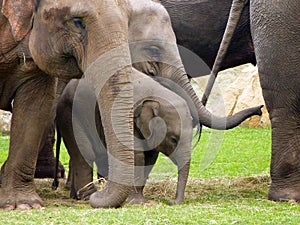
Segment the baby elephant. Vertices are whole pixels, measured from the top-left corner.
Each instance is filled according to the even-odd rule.
[[[191,153],[192,131],[193,129],[191,112],[187,103],[183,98],[161,85],[156,81],[142,73],[134,69],[133,72],[134,96],[134,130],[135,138],[134,142],[135,152],[135,178],[133,191],[129,197],[128,201],[132,203],[143,203],[146,201],[142,192],[149,174],[158,157],[159,152],[161,152],[170,158],[178,168],[178,178],[176,195],[176,199],[170,202],[171,204],[182,203],[184,199],[184,193],[189,171]],[[105,139],[102,126],[100,113],[96,104],[96,98],[93,93],[94,93],[84,81],[72,80],[66,87],[61,97],[57,107],[57,128],[64,142],[70,156],[70,172],[71,190],[70,197],[80,199],[87,199],[96,189],[94,185],[90,185],[89,188],[82,188],[93,180],[93,172],[92,167],[94,162],[97,164],[98,174],[107,178],[108,170],[108,154],[105,147]]]

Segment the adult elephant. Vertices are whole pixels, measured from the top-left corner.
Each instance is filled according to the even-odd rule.
[[[131,69],[128,45],[128,16],[130,9],[127,1],[92,0],[87,2],[72,0],[53,1],[47,0],[1,0],[0,27],[1,42],[0,47],[0,108],[6,110],[12,110],[13,115],[8,159],[3,169],[0,207],[11,210],[16,208],[27,209],[41,207],[42,201],[34,189],[34,173],[38,150],[53,119],[55,105],[56,77],[69,78],[80,78],[84,72],[88,72],[87,76],[92,79],[98,91],[105,91],[106,98],[99,99],[99,105],[102,106],[103,123],[108,140],[108,149],[114,152],[119,162],[123,162],[124,167],[118,169],[127,172],[123,174],[115,169],[115,165],[111,164],[109,182],[105,190],[100,195],[104,206],[116,205],[115,200],[111,193],[119,193],[118,203],[125,200],[130,190],[129,185],[115,183],[121,173],[123,178],[129,182],[133,179],[133,170],[134,160],[132,131],[123,127],[133,127],[132,115],[128,113],[132,106],[132,84],[130,78]],[[96,60],[101,56],[104,61],[108,51],[110,55],[109,60],[110,64],[103,62],[108,70],[106,80],[102,78],[100,83],[96,82],[102,77],[93,77],[92,69],[97,66]],[[121,102],[115,102],[115,115],[120,115],[116,125],[115,130],[123,131],[122,135],[115,136],[109,119],[114,98],[119,93],[119,99],[126,99]],[[113,54],[112,49],[117,49],[117,54]],[[126,90],[119,91],[125,86]],[[112,67],[118,65],[117,69]]]
[[[232,0],[209,0],[205,1],[193,0],[188,1],[182,0],[160,0],[161,4],[166,8],[171,18],[173,28],[176,35],[177,41],[178,44],[196,53],[211,69],[215,59],[225,30],[231,6]],[[250,29],[249,2],[247,3],[239,21],[226,55],[221,65],[221,69],[225,69],[247,63],[256,64],[256,61]],[[189,75],[193,77],[203,75],[207,75],[207,73],[202,73],[196,69],[198,65],[191,65],[185,58],[183,53],[183,60],[186,65]]]
[[[299,142],[300,132],[299,127],[300,117],[299,104],[300,94],[299,90],[300,78],[298,71],[300,70],[300,31],[299,20],[300,2],[291,0],[283,1],[269,0],[271,1],[250,0],[250,8],[251,34],[252,34],[259,75],[264,99],[269,113],[272,127],[271,185],[269,191],[268,196],[270,200],[281,201],[287,201],[291,200],[300,202],[300,147]],[[240,3],[236,0],[235,3]]]
[[[291,200],[300,201],[300,117],[299,103],[300,103],[300,42],[300,27],[299,22],[300,2],[295,0],[278,1],[274,0],[263,1],[255,0],[250,0],[251,27],[260,80],[264,99],[270,116],[272,127],[272,147],[271,170],[271,177],[272,181],[269,192],[269,200],[286,201]]]

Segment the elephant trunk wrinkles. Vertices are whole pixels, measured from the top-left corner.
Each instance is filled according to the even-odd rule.
[[[199,123],[209,128],[221,130],[225,130],[233,128],[237,126],[246,119],[254,115],[263,115],[261,110],[262,106],[259,106],[243,110],[231,116],[225,117],[219,117],[214,115],[206,109],[206,108],[200,101],[189,81],[183,68],[179,68],[174,72],[167,72],[163,74],[171,74],[173,75],[169,78],[180,86],[187,94],[191,100],[198,113],[198,118],[192,118],[200,121]],[[168,70],[173,70],[175,69],[169,66]],[[172,88],[170,89],[175,91]]]
[[[123,203],[125,198],[126,199],[131,189],[131,187],[129,186],[125,186],[121,184],[116,183],[112,181],[108,181],[106,188],[102,191],[93,193],[90,197],[90,205],[94,208],[115,208],[120,207],[121,203]]]
[[[134,176],[134,163],[133,140],[133,116],[131,110],[130,110],[133,104],[133,87],[131,79],[131,67],[127,66],[114,74],[103,87],[99,96],[98,97],[98,104],[100,105],[100,112],[103,124],[104,129],[110,138],[110,142],[107,142],[108,159],[109,163],[108,183],[103,191],[94,193],[90,198],[90,203],[92,207],[99,208],[119,207],[126,199],[133,184]],[[107,111],[101,110],[106,107],[111,109]],[[112,128],[106,125],[112,123]],[[115,84],[115,88],[112,89],[112,84]],[[120,92],[122,92],[122,96],[120,96]]]
[[[109,29],[95,31],[95,33],[89,35],[89,44],[87,48],[88,53],[86,59],[87,68],[85,72],[85,76],[94,89],[97,97],[97,101],[99,106],[104,133],[106,139],[108,158],[108,182],[105,188],[99,192],[96,192],[90,196],[90,206],[97,208],[103,208],[118,207],[125,201],[134,182],[134,162],[133,117],[131,110],[133,105],[133,85],[131,76],[132,72],[130,52],[128,46],[128,18],[125,17],[126,13],[114,9],[119,9],[121,4],[128,5],[127,0],[120,3],[112,0],[110,4],[105,5],[107,8],[101,17],[103,19],[107,18],[111,21]],[[101,24],[100,27],[106,27]]]

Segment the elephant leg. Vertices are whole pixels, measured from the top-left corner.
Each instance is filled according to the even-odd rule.
[[[70,160],[69,162],[70,168],[68,177],[70,188],[70,197],[76,199],[88,200],[90,195],[96,191],[96,187],[91,183],[93,180],[93,174],[92,161],[86,162],[90,159],[85,159],[82,155],[80,151],[74,136],[73,131],[72,125],[68,123],[61,123],[60,119],[65,119],[63,118],[57,117],[58,128],[61,133],[64,142],[68,152],[70,156]],[[87,143],[86,150],[90,149],[88,144],[89,142],[83,133],[82,139],[84,143]],[[67,110],[67,107],[64,113],[73,113]],[[59,124],[63,124],[63,126],[59,126]],[[72,117],[67,118],[73,118]]]
[[[25,209],[38,208],[42,206],[42,200],[35,191],[34,180],[34,173],[39,149],[42,142],[45,137],[45,132],[49,127],[53,119],[54,111],[53,113],[54,106],[55,80],[47,75],[41,74],[37,74],[37,77],[29,79],[20,86],[19,86],[14,99],[9,152],[8,158],[4,170],[2,180],[2,191],[0,199],[0,207],[10,210],[16,208]]]
[[[75,199],[82,200],[88,200],[91,194],[97,191],[97,190],[94,184],[92,183],[93,179],[93,168],[87,163],[83,157],[79,156],[75,159],[71,157],[70,162],[71,160],[72,169],[70,174],[71,178],[71,184],[70,197]]]
[[[139,178],[140,178],[136,184],[132,189],[129,196],[128,195],[127,201],[131,204],[142,204],[146,203],[146,199],[143,193],[144,188],[147,180],[152,169],[158,157],[159,152],[152,150],[148,151],[138,151],[138,155],[135,151],[135,174],[138,174]]]
[[[277,1],[273,0],[267,1],[262,1],[255,0],[250,1],[251,17],[251,26],[260,79],[261,84],[266,105],[270,115],[272,130],[271,184],[269,192],[269,199],[279,201],[286,201],[291,200],[300,201],[300,113],[299,108],[300,100],[299,85],[300,87],[299,66],[300,59],[299,50],[299,19],[294,16],[299,14],[300,4],[296,1]]]
[[[52,125],[47,133],[46,141],[45,142],[39,152],[38,157],[37,163],[36,165],[35,178],[52,178],[54,177],[55,169],[55,160],[53,148],[55,141],[55,130],[54,125]],[[60,178],[64,178],[65,176],[65,170],[62,164],[59,161],[59,165],[57,173],[57,177]]]
[[[300,130],[299,126],[300,122],[299,118],[300,118],[299,112],[293,111],[291,106],[288,108],[284,106],[269,110],[272,126],[272,149],[271,166],[270,170],[271,174],[271,180],[272,180],[268,196],[270,200],[281,201],[287,201],[291,200],[300,201],[300,141]],[[272,101],[276,102],[276,96],[271,97],[264,90],[264,95],[270,100],[266,102]],[[290,93],[285,95],[293,96]],[[270,102],[266,104],[270,106]],[[288,98],[291,102],[292,99]],[[300,96],[297,97],[299,100]],[[294,115],[298,114],[298,116]]]
[[[190,168],[190,161],[188,161],[183,167],[178,169],[178,177],[176,193],[176,199],[174,200],[170,200],[169,203],[171,205],[176,204],[180,204],[184,202],[184,194],[187,182],[189,172]]]
[[[55,164],[56,160],[54,156],[53,148],[55,141],[55,120],[50,128],[45,142],[42,146],[39,152],[37,163],[36,165],[35,178],[53,178],[54,176],[55,168]],[[65,87],[69,81],[69,80],[64,79],[60,78],[58,80],[56,92],[56,101],[58,101]],[[60,178],[64,178],[65,176],[65,169],[61,162],[59,162],[59,164],[57,174],[58,172],[57,177]]]
[[[134,154],[135,160],[135,185],[133,186],[131,191],[128,196],[126,201],[130,204],[142,204],[146,203],[146,200],[143,194],[143,190],[147,179],[144,174],[145,162],[145,156],[144,151],[140,149],[141,150],[136,150]],[[137,146],[135,142],[135,144],[135,149]]]

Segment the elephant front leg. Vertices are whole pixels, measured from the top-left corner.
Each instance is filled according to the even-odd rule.
[[[296,117],[294,112],[288,112],[291,111],[283,108],[278,110],[273,111],[271,115],[275,115],[272,119],[272,147],[271,170],[271,180],[272,180],[268,196],[270,200],[281,201],[287,201],[291,200],[300,202],[300,130],[299,126],[300,122],[300,116]]]
[[[187,182],[189,172],[190,168],[190,161],[188,161],[182,168],[178,168],[178,177],[177,186],[176,195],[176,199],[172,200],[169,201],[169,204],[172,205],[176,204],[180,204],[184,202],[184,194]]]
[[[131,191],[129,195],[126,200],[129,204],[144,204],[146,203],[146,199],[143,194],[143,191],[145,186],[134,186]]]
[[[149,150],[147,151],[135,151],[135,185],[132,189],[127,199],[127,202],[131,204],[142,204],[146,203],[146,199],[143,193],[144,188],[147,180],[152,169],[158,157],[159,154],[160,153],[154,150]]]
[[[9,152],[8,158],[5,164],[2,180],[2,191],[0,199],[0,207],[8,210],[17,209],[28,209],[41,207],[43,203],[41,199],[35,191],[34,180],[34,174],[39,148],[45,136],[45,130],[47,130],[53,118],[55,83],[54,79],[45,75],[40,75],[24,83],[19,87],[14,99],[10,141]]]

